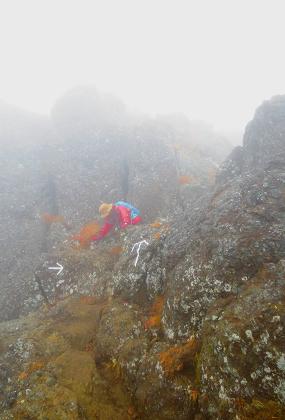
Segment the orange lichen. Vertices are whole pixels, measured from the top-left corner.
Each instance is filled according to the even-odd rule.
[[[236,398],[234,399],[234,403],[236,407],[236,408],[240,410],[244,408],[245,404],[245,400],[242,398]]]
[[[134,419],[138,418],[138,416],[134,407],[133,406],[129,406],[127,412],[127,413],[129,417],[129,418]]]
[[[155,300],[151,308],[149,317],[145,322],[144,327],[145,325],[145,329],[155,328],[159,328],[161,323],[161,320],[163,309],[165,299],[164,296],[160,296],[155,299]]]
[[[69,229],[71,228],[69,224],[65,221],[64,217],[59,215],[54,215],[47,213],[43,213],[41,216],[42,221],[46,224],[50,225],[53,223],[59,223],[66,227],[65,228]]]
[[[184,345],[171,347],[166,351],[159,353],[159,359],[161,364],[164,370],[166,375],[171,376],[178,372],[182,371],[185,367],[191,363],[194,363],[195,356],[197,352],[199,347],[198,342],[195,338],[190,338]]]
[[[42,361],[38,361],[36,362],[32,362],[29,367],[28,370],[28,371],[31,375],[32,372],[38,371],[36,370],[41,370],[43,368],[44,364]]]
[[[161,233],[158,232],[154,234],[153,237],[158,240],[161,238]]]
[[[64,217],[59,215],[54,215],[47,213],[43,213],[41,216],[42,221],[47,224],[58,223],[63,223],[64,221]]]
[[[28,378],[29,374],[25,371],[24,371],[20,373],[18,377],[19,380],[24,380]]]
[[[40,361],[35,361],[37,362],[32,362],[29,366],[26,371],[21,372],[18,377],[19,380],[26,380],[29,376],[30,375],[34,372],[42,369],[44,365],[44,363]]]
[[[97,221],[93,221],[89,223],[83,226],[83,227],[78,234],[72,236],[70,240],[75,240],[79,242],[79,246],[82,248],[86,248],[90,245],[92,236],[95,236],[100,230],[100,225]]]
[[[196,402],[198,399],[199,395],[199,391],[194,389],[192,391],[191,389],[190,395],[190,399],[194,402]]]
[[[179,183],[182,185],[186,185],[191,183],[192,181],[192,177],[184,175],[185,176],[180,176],[178,179]]]
[[[162,227],[162,223],[158,221],[154,221],[156,222],[151,223],[149,226],[153,228],[158,228]]]
[[[111,255],[120,255],[123,251],[123,247],[119,246],[116,246],[112,248],[108,251]]]
[[[96,302],[96,297],[92,296],[81,296],[80,299],[80,303],[86,304],[89,305],[94,305]]]

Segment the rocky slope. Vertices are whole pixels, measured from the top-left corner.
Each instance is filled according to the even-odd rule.
[[[285,241],[284,213],[285,207],[285,96],[280,96],[263,103],[246,129],[243,147],[236,148],[223,165],[212,192],[197,195],[195,204],[170,215],[155,215],[159,219],[120,232],[89,249],[71,248],[70,242],[60,242],[60,225],[51,225],[50,238],[57,238],[58,246],[45,254],[35,268],[40,303],[46,300],[40,311],[28,317],[1,324],[0,344],[1,404],[4,419],[27,418],[106,419],[110,418],[173,419],[261,419],[284,418],[285,414]],[[59,276],[50,273],[46,267],[60,261],[65,269]],[[144,240],[136,263],[134,244]]]
[[[194,135],[187,131],[181,134],[177,128],[167,126],[159,121],[146,118],[134,120],[128,115],[120,102],[89,88],[79,88],[71,91],[58,101],[54,108],[51,119],[40,117],[3,105],[0,109],[0,163],[1,167],[0,184],[0,282],[1,286],[0,303],[0,320],[11,319],[27,313],[41,304],[41,295],[37,292],[34,274],[39,262],[47,260],[46,254],[78,232],[84,225],[97,217],[97,209],[101,203],[127,199],[141,209],[146,223],[153,221],[157,217],[169,218],[181,213],[187,206],[191,207],[201,192],[212,186],[217,163],[213,154],[213,161],[207,160],[196,143],[195,150],[190,152],[187,148],[194,144]],[[219,156],[219,162],[229,150],[229,145]],[[215,145],[218,140],[212,139]]]

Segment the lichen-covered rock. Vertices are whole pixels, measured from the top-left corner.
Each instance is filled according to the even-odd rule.
[[[207,187],[202,195],[196,194],[195,203],[182,207],[179,201],[183,195],[190,197],[190,191],[180,190],[176,198],[170,182],[147,215],[154,218],[148,223],[130,227],[86,249],[71,248],[71,242],[60,243],[60,226],[52,226],[49,233],[55,235],[53,252],[43,253],[34,271],[34,292],[41,296],[35,308],[46,300],[48,311],[0,326],[1,336],[0,347],[3,354],[0,363],[2,405],[5,415],[30,416],[32,410],[40,416],[39,403],[51,416],[97,418],[106,410],[106,418],[179,419],[267,419],[284,417],[285,345],[284,329],[285,269],[285,171],[284,138],[285,126],[285,97],[277,97],[262,105],[245,132],[244,146],[235,150],[223,165],[212,192]],[[153,181],[165,176],[163,168],[146,176],[145,181],[140,177],[147,166],[134,159],[135,182],[147,195]],[[177,200],[179,212],[170,208],[169,214],[153,211],[160,199],[167,204],[167,190],[172,201],[166,207]],[[170,158],[169,149],[159,137],[154,147],[152,166],[160,146],[166,161]],[[64,266],[64,274],[57,275],[46,270],[50,264],[54,265],[59,260]],[[150,156],[151,148],[146,135],[139,142],[144,156]],[[183,188],[191,179],[186,176],[182,178]],[[82,296],[71,300],[65,298],[72,294]],[[82,379],[78,366],[85,365]],[[175,169],[169,164],[169,175]],[[47,403],[42,399],[47,392]],[[18,363],[11,364],[14,357]]]
[[[236,299],[226,300],[221,300],[215,303],[207,315],[202,333],[204,338],[202,350],[199,357],[199,365],[200,387],[202,395],[208,397],[204,401],[202,411],[215,413],[216,417],[220,417],[227,407],[227,418],[235,418],[237,414],[257,418],[263,408],[270,404],[275,412],[284,415],[285,393],[285,356],[284,351],[285,337],[284,333],[285,317],[285,260],[281,260],[278,264],[267,264],[248,282],[247,286]],[[259,400],[259,407],[255,402]]]
[[[269,100],[265,101],[257,110],[253,119],[247,126],[244,137],[244,165],[246,169],[264,169],[271,165],[275,166],[284,162],[285,147],[284,143],[285,129],[285,100],[284,95],[278,95]]]
[[[229,163],[239,155],[238,170],[227,171],[232,166],[226,163],[217,181],[214,193],[205,200],[198,211],[182,222],[172,223],[165,235],[145,249],[136,267],[129,262],[118,263],[109,284],[116,285],[112,292],[125,296],[136,302],[150,302],[154,297],[148,286],[147,278],[153,278],[153,284],[159,284],[157,295],[164,294],[164,307],[162,312],[160,333],[165,341],[171,343],[184,342],[194,335],[202,341],[202,351],[197,360],[196,375],[202,379],[205,370],[209,370],[199,388],[202,413],[217,418],[228,418],[239,413],[257,418],[261,411],[271,410],[279,415],[283,412],[284,375],[276,365],[282,366],[282,347],[285,343],[281,317],[282,313],[271,314],[271,303],[280,309],[284,302],[284,264],[281,260],[285,258],[284,236],[285,180],[281,162],[284,139],[280,142],[281,152],[277,162],[266,155],[270,165],[250,167],[242,163],[243,150],[239,149],[238,154],[229,157]],[[247,374],[251,364],[260,370],[261,385]],[[223,310],[238,323],[237,333],[229,321],[225,325]],[[267,355],[274,347],[275,367],[266,365]],[[256,345],[242,349],[236,345],[240,340],[247,340],[248,345],[256,341]],[[248,325],[249,318],[253,319],[254,328]],[[268,141],[274,144],[274,131]],[[236,346],[239,356],[230,352]],[[271,342],[268,323],[273,329]],[[208,324],[216,326],[212,333]],[[259,340],[255,338],[254,331],[258,331]],[[214,350],[213,343],[220,339]],[[158,268],[163,266],[163,276]],[[263,371],[260,366],[264,366],[267,370]],[[266,126],[266,119],[261,123]],[[220,338],[225,333],[226,339]],[[227,366],[231,359],[232,366]],[[226,380],[220,372],[225,373]],[[254,131],[251,135],[254,140]]]
[[[122,381],[118,382],[112,370],[107,368],[98,369],[94,360],[94,338],[102,309],[102,304],[80,300],[72,299],[49,310],[43,309],[36,318],[32,316],[23,319],[0,324],[1,342],[0,371],[2,376],[0,396],[1,419],[38,418],[86,419],[99,418],[105,419],[116,418],[120,419],[133,418],[129,414],[130,407],[135,415],[131,400],[125,390]]]
[[[147,118],[137,122],[127,114],[122,104],[110,96],[98,93],[95,89],[89,87],[74,89],[61,98],[54,108],[51,119],[32,116],[18,119],[16,113],[10,113],[9,122],[5,121],[5,110],[0,109],[0,123],[2,115],[4,121],[0,128],[0,159],[1,167],[0,190],[1,197],[0,224],[1,283],[3,292],[0,297],[0,319],[11,319],[38,307],[39,301],[34,292],[34,272],[45,258],[48,263],[49,255],[57,250],[86,224],[97,218],[99,204],[103,202],[114,202],[124,199],[131,202],[140,209],[145,223],[151,223],[158,217],[168,218],[177,215],[181,216],[188,203],[191,212],[206,182],[210,189],[213,182],[208,182],[207,173],[217,166],[217,161],[213,153],[212,160],[205,157],[197,145],[190,155],[181,150],[179,158],[183,165],[179,163],[173,145],[179,139],[187,145],[194,141],[185,134],[182,138],[178,130],[164,125],[158,120]],[[191,175],[195,173],[195,185],[181,185],[178,180],[181,175]],[[23,127],[21,134],[14,128],[22,121]],[[228,148],[219,155],[219,161],[227,154]],[[15,115],[14,124],[11,115]]]
[[[230,296],[238,296],[252,276],[256,273],[263,263],[277,261],[285,257],[284,228],[285,186],[284,159],[282,167],[280,163],[283,155],[284,141],[278,137],[277,142],[280,148],[277,163],[274,159],[277,153],[274,145],[272,158],[267,154],[269,165],[259,167],[242,165],[240,156],[245,152],[240,148],[226,161],[216,184],[215,191],[200,209],[200,214],[192,215],[187,226],[176,226],[169,238],[165,240],[164,254],[166,260],[171,260],[173,252],[175,259],[177,238],[180,237],[179,253],[176,257],[179,261],[169,275],[170,281],[168,288],[164,320],[165,329],[170,337],[184,337],[200,330],[207,310],[215,299]],[[254,132],[255,120],[247,128],[252,131],[250,138],[258,143],[259,131]],[[267,140],[264,147],[269,143],[274,143],[274,130],[269,137],[270,130],[267,126]],[[272,103],[266,103],[256,115],[263,115],[262,108],[270,109]],[[283,119],[281,110],[279,127]],[[262,122],[263,126],[268,122],[265,118]],[[278,103],[280,107],[283,102],[279,99]],[[276,99],[272,104],[274,110]],[[267,123],[271,127],[271,121]],[[248,157],[250,152],[246,151]]]

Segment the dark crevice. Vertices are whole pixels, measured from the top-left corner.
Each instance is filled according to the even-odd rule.
[[[44,213],[47,213],[55,216],[59,214],[57,195],[56,182],[55,184],[54,175],[48,174],[45,182],[43,187],[40,192],[41,200],[41,207]],[[48,252],[48,236],[50,229],[50,224],[43,221],[42,223],[41,240],[40,239],[41,244],[40,246],[41,252]]]
[[[42,189],[43,202],[45,209],[46,212],[53,215],[58,215],[59,209],[58,210],[57,190],[55,181],[53,175],[49,174],[47,177],[46,181]]]
[[[126,157],[124,158],[123,158],[121,170],[121,187],[123,196],[123,200],[127,201],[128,194],[129,190],[129,165]]]
[[[45,303],[49,305],[50,303],[48,299],[47,295],[43,288],[41,281],[39,277],[35,272],[34,274],[34,278],[38,286],[40,292],[45,302]]]

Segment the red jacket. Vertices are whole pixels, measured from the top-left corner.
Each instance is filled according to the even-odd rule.
[[[123,229],[131,224],[136,224],[141,221],[140,215],[133,219],[131,219],[131,211],[128,207],[120,206],[113,205],[112,212],[110,215],[105,218],[105,223],[101,229],[99,233],[91,238],[92,241],[96,241],[101,239],[107,235],[114,226],[118,226]]]

